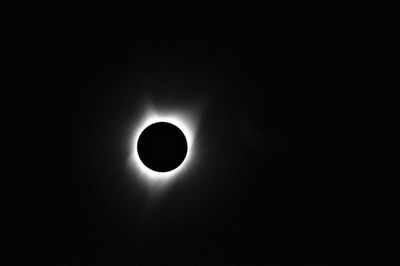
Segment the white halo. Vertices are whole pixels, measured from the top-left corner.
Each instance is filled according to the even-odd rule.
[[[182,114],[175,114],[169,113],[165,114],[161,114],[154,111],[148,112],[148,113],[135,129],[131,143],[131,154],[130,163],[139,174],[141,178],[150,183],[163,183],[168,182],[175,178],[179,174],[185,171],[192,160],[193,154],[194,129],[193,121],[191,124],[189,119]],[[139,157],[137,146],[139,137],[143,130],[152,124],[156,123],[159,122],[165,122],[170,123],[178,127],[183,133],[187,142],[187,153],[183,162],[176,168],[167,172],[159,172],[152,170],[143,164]]]

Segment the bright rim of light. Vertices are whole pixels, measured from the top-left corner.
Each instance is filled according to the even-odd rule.
[[[140,173],[141,177],[146,179],[148,181],[153,182],[168,181],[174,178],[185,170],[190,163],[192,159],[192,149],[194,137],[193,124],[191,124],[189,119],[187,119],[184,115],[178,114],[161,114],[154,111],[147,115],[135,129],[133,138],[131,146],[132,153],[130,161],[131,165]],[[178,127],[183,133],[186,139],[188,148],[186,156],[183,162],[176,168],[170,171],[166,172],[159,172],[152,170],[145,165],[143,163],[139,157],[137,146],[138,140],[140,135],[144,129],[153,124],[159,122],[165,122],[170,123]]]

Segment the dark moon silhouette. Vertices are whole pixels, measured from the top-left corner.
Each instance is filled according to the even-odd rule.
[[[143,164],[152,170],[159,172],[166,172],[176,169],[184,160],[187,153],[187,142],[184,134],[178,127],[170,123],[164,122],[159,122],[151,125],[144,129],[142,133],[140,134],[137,145],[138,153],[139,157]]]

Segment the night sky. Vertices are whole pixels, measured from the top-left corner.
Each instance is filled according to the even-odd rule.
[[[5,115],[11,122],[6,131],[12,136],[4,140],[12,148],[7,157],[11,159],[12,172],[3,174],[4,218],[7,233],[5,265],[242,265],[352,263],[395,264],[399,262],[399,187],[396,182],[399,177],[399,47],[395,8],[375,4],[313,4],[300,1],[279,1],[261,6],[225,5],[150,6],[106,4],[84,4],[58,3],[37,3],[4,9],[2,38],[3,96]],[[193,151],[196,155],[188,168],[160,192],[139,178],[139,173],[128,167],[132,135],[149,106],[186,114],[196,126]]]

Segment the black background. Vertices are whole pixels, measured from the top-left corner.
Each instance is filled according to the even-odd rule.
[[[398,260],[398,179],[398,65],[399,59],[395,8],[381,4],[311,4],[298,1],[279,1],[261,6],[226,5],[152,6],[105,4],[56,3],[23,5],[3,10],[3,60],[5,115],[11,118],[11,137],[4,141],[11,146],[12,171],[4,176],[6,201],[6,229],[10,235],[5,265],[140,265],[144,264],[231,265],[325,263],[366,263],[395,264]],[[126,169],[130,133],[146,108],[147,102],[181,110],[195,106],[201,109],[196,141],[198,155],[191,169],[156,199],[137,180],[137,174]]]

